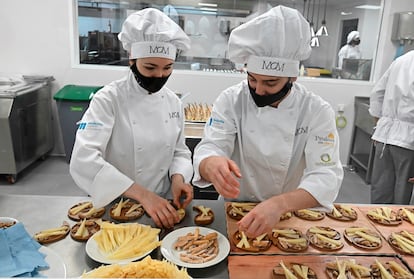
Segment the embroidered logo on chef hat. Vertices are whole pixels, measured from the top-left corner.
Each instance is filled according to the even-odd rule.
[[[246,64],[248,72],[265,75],[289,77],[295,77],[299,75],[299,63],[309,57],[311,52],[310,41],[310,29],[309,24],[298,10],[279,5],[273,8],[267,12],[237,27],[231,32],[228,45],[229,58],[232,62]]]
[[[150,57],[154,57],[167,58],[175,60],[177,52],[182,51],[187,51],[190,47],[190,40],[183,30],[171,19],[165,14],[159,10],[152,8],[146,8],[130,15],[123,24],[122,29],[118,36],[119,39],[122,43],[123,47],[129,54],[131,59]]]

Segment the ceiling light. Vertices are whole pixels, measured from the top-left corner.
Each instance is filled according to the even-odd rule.
[[[205,11],[217,12],[217,8],[212,8],[204,7],[200,7],[200,10]]]
[[[360,5],[358,6],[357,6],[354,8],[363,9],[376,10],[381,9],[381,6],[375,5]]]
[[[325,0],[324,13],[324,17],[321,23],[322,23],[321,27],[319,29],[316,33],[316,36],[328,36],[328,31],[326,25],[326,14],[327,4],[327,0]]]
[[[319,38],[315,36],[315,38],[314,36],[311,40],[311,47],[317,47],[321,46],[319,44]]]
[[[214,3],[198,3],[199,6],[210,7],[217,7],[218,5]]]
[[[351,12],[341,12],[340,14],[343,16],[351,15],[353,13]]]

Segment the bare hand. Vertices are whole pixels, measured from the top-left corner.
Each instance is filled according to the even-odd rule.
[[[235,178],[241,178],[241,174],[239,168],[235,162],[225,157],[212,156],[201,161],[200,167],[200,173],[203,178],[208,181],[212,183],[219,194],[226,198],[237,198],[240,192],[239,187],[240,186],[239,181]]]
[[[186,208],[191,202],[193,198],[193,187],[189,184],[184,182],[183,176],[176,174],[172,176],[172,186],[171,184],[172,190],[173,202],[175,206],[179,209],[182,208]],[[185,199],[181,205],[180,199],[184,195]]]
[[[408,182],[413,183],[414,183],[414,177],[411,178],[410,179],[409,177]]]
[[[179,217],[177,213],[175,208],[171,205],[169,201],[165,199],[150,191],[146,190],[144,195],[140,197],[139,202],[141,203],[145,210],[153,220],[156,225],[161,228],[163,227],[168,228],[172,228],[175,224],[179,222]]]
[[[318,201],[308,192],[303,189],[295,189],[295,190],[274,196],[258,204],[238,222],[239,230],[245,232],[250,237],[256,237],[264,233],[270,233],[271,231],[280,220],[281,215],[287,212],[305,208],[311,208],[319,205]]]
[[[283,213],[271,200],[267,200],[262,202],[257,205],[245,216],[241,219],[238,223],[239,230],[244,232],[249,237],[254,238],[264,233],[269,233],[275,226],[280,220],[280,218]]]

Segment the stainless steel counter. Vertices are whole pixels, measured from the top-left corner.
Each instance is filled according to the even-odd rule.
[[[8,92],[0,91],[0,148],[1,152],[0,169],[0,174],[5,174],[10,183],[14,183],[17,178],[17,174],[40,158],[44,156],[53,149],[54,144],[53,135],[53,125],[51,99],[51,85],[47,83],[35,83],[37,84],[23,85],[25,89],[14,93]]]
[[[32,235],[41,230],[59,226],[66,220],[72,225],[75,223],[67,217],[67,212],[70,207],[79,202],[89,200],[87,197],[46,196],[35,195],[0,195],[0,216],[13,217],[23,223],[28,233]],[[60,255],[66,265],[67,273],[67,277],[79,277],[84,271],[88,271],[101,265],[89,258],[85,251],[85,243],[76,242],[68,235],[65,239],[46,245],[48,247]],[[204,205],[211,208],[215,213],[215,221],[209,227],[216,230],[224,235],[227,235],[225,222],[223,201],[213,200],[193,200],[192,204],[186,209],[186,216],[182,223],[178,224],[175,229],[188,226],[195,226],[193,220],[196,212],[192,210],[192,205]],[[200,269],[188,269],[189,274],[194,278],[228,278],[227,259],[214,266]],[[138,220],[139,223],[154,225],[150,218],[145,215]],[[163,259],[159,248],[151,252],[151,257],[155,259]],[[161,231],[160,237],[162,238],[168,233],[165,231]],[[104,219],[110,220],[107,209]]]

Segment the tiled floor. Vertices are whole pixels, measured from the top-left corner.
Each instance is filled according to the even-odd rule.
[[[66,162],[64,157],[50,156],[43,161],[40,160],[18,174],[16,184],[9,184],[4,176],[0,175],[0,194],[6,194],[44,195],[75,196],[87,196],[84,192],[76,186],[69,173],[69,166]],[[370,186],[365,183],[357,173],[345,170],[345,176],[338,196],[336,202],[359,203],[370,203]]]

